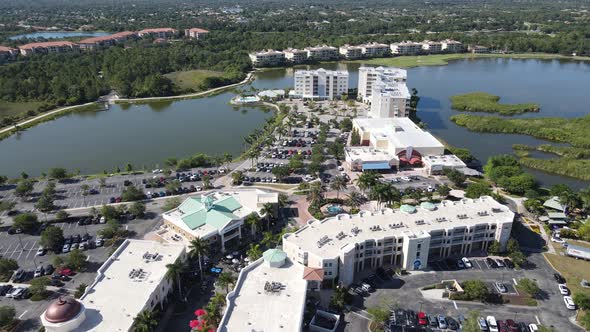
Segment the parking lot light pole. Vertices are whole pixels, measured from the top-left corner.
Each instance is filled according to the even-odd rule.
[[[22,242],[21,236],[19,232],[18,237],[22,253],[23,251],[24,253],[24,248]]]
[[[420,302],[420,308],[419,312],[423,312],[422,311],[423,302]]]
[[[517,311],[515,312],[514,321],[516,322],[517,317],[518,313]]]

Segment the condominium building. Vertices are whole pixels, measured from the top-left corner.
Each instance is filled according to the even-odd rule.
[[[363,56],[363,52],[362,47],[358,46],[344,45],[339,48],[339,51],[342,56],[346,59],[358,59],[362,57]]]
[[[410,41],[406,41],[404,42],[394,43],[390,45],[392,53],[396,55],[414,55],[421,54],[422,52],[422,45],[423,44]]]
[[[276,208],[278,201],[278,193],[270,193],[260,190],[242,190],[230,192],[216,192],[206,195],[187,198],[180,206],[163,214],[164,223],[169,229],[178,234],[188,241],[198,238],[207,241],[214,251],[218,247],[223,253],[229,243],[238,241],[242,236],[245,218],[252,213],[262,217],[261,211],[264,205],[269,203]]]
[[[327,99],[332,100],[338,98],[343,94],[348,92],[348,82],[349,74],[345,71],[334,71],[322,69],[316,70],[301,70],[295,71],[294,78],[294,90],[290,94],[294,97],[309,99]]]
[[[372,67],[362,66],[359,68],[358,91],[358,98],[366,103],[370,103],[372,94],[373,86],[375,82],[384,79],[396,82],[405,83],[407,79],[407,70],[393,67]]]
[[[148,36],[156,38],[162,38],[166,39],[171,38],[178,33],[178,30],[171,28],[149,28],[151,29],[146,29],[138,31],[138,36],[143,38],[144,37],[148,37]]]
[[[204,29],[198,28],[193,28],[189,29],[185,29],[185,36],[194,39],[202,39],[206,37],[209,33],[209,31]]]
[[[362,55],[365,57],[383,57],[391,54],[391,50],[389,45],[385,44],[377,43],[373,42],[375,43],[369,43],[361,45],[360,46],[362,50]]]
[[[307,59],[307,51],[299,49],[289,48],[283,51],[286,60],[291,63],[296,64],[305,62]]]
[[[323,270],[325,280],[336,280],[346,286],[353,283],[356,272],[388,266],[409,270],[421,270],[426,268],[429,261],[447,257],[465,255],[486,251],[493,241],[499,241],[501,249],[505,249],[511,232],[514,215],[506,206],[502,205],[489,196],[484,196],[477,199],[463,199],[459,201],[443,201],[439,204],[424,202],[418,207],[403,204],[399,210],[386,209],[374,212],[362,211],[356,215],[340,215],[319,221],[313,220],[297,231],[283,236],[283,250],[294,263]]]
[[[437,41],[429,41],[427,40],[422,43],[422,49],[423,49],[425,53],[434,54],[441,53],[443,48],[442,43]]]
[[[45,42],[31,43],[23,45],[18,47],[21,54],[25,56],[35,54],[61,53],[72,52],[76,52],[80,49],[78,44],[72,42],[66,41],[53,41],[51,42]]]
[[[249,56],[252,63],[254,67],[260,67],[277,66],[283,64],[285,60],[285,56],[284,52],[273,50],[266,50],[258,52],[250,53]]]
[[[126,239],[98,270],[94,282],[88,286],[78,301],[72,298],[60,298],[49,305],[47,309],[40,317],[46,331],[51,332],[70,332],[87,331],[98,332],[131,331],[135,317],[143,311],[162,310],[169,294],[173,289],[173,280],[167,277],[167,264],[186,260],[186,250],[184,245],[141,240]]]
[[[441,41],[442,46],[442,50],[443,52],[452,53],[458,53],[463,52],[463,45],[461,42],[449,39],[448,39]]]
[[[475,45],[471,45],[468,47],[468,51],[471,53],[476,54],[481,54],[490,53],[490,49],[489,48],[485,46]]]
[[[323,45],[324,46],[308,47],[304,49],[307,53],[308,60],[319,61],[333,60],[338,59],[339,55],[339,49],[335,47]]]
[[[0,46],[0,64],[5,62],[8,61],[15,59],[19,51],[18,49],[2,46]]]
[[[371,103],[370,107],[369,116],[375,118],[387,118],[408,117],[409,115],[410,101],[411,96],[405,82],[398,82],[387,77],[382,77],[373,83],[372,92],[370,99]]]
[[[89,38],[81,40],[78,44],[79,44],[81,50],[91,50],[95,49],[99,47],[106,47],[114,45],[117,43],[120,43],[137,36],[137,32],[125,31],[126,32],[121,32],[106,36],[97,37]]]

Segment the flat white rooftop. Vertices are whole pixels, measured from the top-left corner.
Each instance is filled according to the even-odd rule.
[[[368,132],[378,140],[388,140],[392,143],[394,147],[405,148],[410,146],[416,148],[431,148],[431,147],[444,149],[443,144],[438,141],[433,135],[423,130],[408,118],[402,117],[398,118],[369,118],[353,119],[353,123],[362,129],[363,132]]]
[[[437,156],[433,155],[428,156],[423,156],[422,161],[430,165],[434,165],[453,168],[466,167],[465,163],[461,159],[454,155],[439,155]]]
[[[345,152],[349,159],[353,160],[361,160],[365,162],[388,161],[395,159],[396,161],[399,157],[392,155],[387,151],[363,146],[361,147],[349,147],[345,148]]]
[[[380,66],[376,67],[364,66],[364,65],[359,68],[359,72],[365,72],[376,75],[379,74],[392,77],[396,79],[403,79],[403,80],[407,79],[407,70],[401,68],[393,67],[386,67]]]
[[[464,199],[456,202],[444,201],[437,205],[435,210],[431,211],[417,207],[415,213],[410,214],[397,210],[387,209],[372,213],[365,210],[356,215],[350,215],[344,214],[319,221],[310,221],[307,226],[292,234],[285,235],[283,239],[297,245],[304,251],[313,253],[321,257],[335,257],[339,255],[341,248],[352,243],[358,243],[373,239],[381,239],[386,237],[421,236],[426,232],[483,224],[512,222],[514,215],[506,206],[502,205],[489,196],[485,196],[478,199]],[[329,240],[321,246],[317,246],[320,239],[327,236]],[[342,233],[346,236],[336,237]],[[466,217],[459,218],[459,214]],[[359,232],[353,232],[353,228]],[[379,226],[376,231],[375,226]]]
[[[320,75],[333,76],[344,76],[348,77],[349,73],[346,71],[340,71],[328,70],[321,68],[320,69],[312,70],[296,70],[295,72],[295,76],[316,76]]]
[[[290,332],[300,331],[306,294],[307,282],[303,278],[304,265],[294,264],[287,259],[285,265],[279,268],[269,267],[262,258],[246,267],[241,273],[234,290],[228,296],[228,306],[217,332],[251,331],[262,332],[277,332],[281,331]],[[279,282],[286,286],[282,291],[270,293],[265,291],[265,282]]]
[[[160,285],[165,276],[167,270],[166,265],[174,262],[185,250],[184,245],[160,243],[155,241],[133,240],[127,239],[103,265],[99,270],[94,283],[88,287],[85,293],[80,299],[86,308],[86,318],[83,324],[79,327],[79,331],[107,332],[126,331],[130,329],[137,314],[142,311],[150,297]],[[130,277],[130,271],[141,269],[144,273],[144,277]],[[142,256],[146,253],[158,255],[156,259],[146,259]]]

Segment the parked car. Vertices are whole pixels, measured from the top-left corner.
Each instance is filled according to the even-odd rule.
[[[529,327],[530,332],[538,332],[539,330],[538,326],[535,324],[529,324],[528,329]]]
[[[41,256],[45,255],[46,250],[45,249],[43,246],[40,246],[37,251],[36,254],[36,256]]]
[[[63,287],[64,285],[65,284],[61,281],[57,279],[51,279],[49,283],[50,286],[57,287]]]
[[[466,268],[472,268],[472,264],[470,260],[466,257],[464,257],[461,259],[464,264]]]
[[[54,272],[54,268],[52,264],[47,264],[45,267],[45,275],[49,275],[53,273]]]
[[[498,331],[501,332],[510,332],[508,328],[508,327],[504,321],[500,320],[498,320],[497,323]]]
[[[109,199],[109,203],[115,203],[116,200],[115,197],[110,197]]]
[[[446,329],[447,327],[447,322],[445,316],[441,315],[440,314],[437,318],[438,323],[438,327],[442,329]]]
[[[495,282],[495,286],[500,293],[507,293],[507,289],[505,285],[503,283],[499,282]]]
[[[559,284],[558,286],[560,293],[560,294],[565,295],[569,295],[570,293],[569,289],[568,288],[565,284]]]
[[[13,287],[12,285],[7,284],[5,285],[0,286],[0,296],[6,296],[6,294],[12,291]]]
[[[498,266],[495,260],[491,258],[487,257],[489,258],[486,258],[486,262],[489,267],[492,268],[497,268]]]
[[[456,262],[458,268],[460,269],[464,269],[465,267],[465,265],[462,260],[457,260],[457,264]]]
[[[26,272],[24,270],[20,269],[16,271],[13,276],[13,282],[20,282],[24,280],[26,276]]]
[[[499,332],[498,327],[496,320],[494,316],[487,316],[486,320],[490,332]]]
[[[459,329],[459,325],[457,321],[451,317],[447,317],[446,319],[447,321],[448,329],[454,330],[458,330]]]
[[[105,241],[101,238],[103,237],[98,236],[96,239],[96,246],[99,247],[103,246],[104,242]]]
[[[429,325],[429,323],[426,314],[423,312],[419,312],[417,315],[418,320],[418,324],[421,326],[425,326]]]
[[[488,331],[488,326],[487,322],[483,317],[479,317],[478,322],[478,327],[479,327],[481,331]]]
[[[561,275],[558,273],[554,273],[554,279],[560,284],[564,284],[566,283],[566,279]]]
[[[510,332],[519,332],[519,328],[517,324],[511,319],[507,319],[506,322],[506,324]]]
[[[509,268],[512,269],[516,266],[514,264],[510,259],[506,258],[504,259],[503,260],[504,264]]]
[[[496,263],[498,267],[505,267],[505,265],[502,259],[496,259]]]
[[[428,322],[430,327],[434,327],[437,328],[438,326],[438,321],[435,315],[429,315],[428,318]]]
[[[45,270],[44,270],[43,266],[39,266],[35,269],[34,274],[34,278],[40,277],[44,275],[45,274]]]
[[[564,296],[563,298],[566,308],[570,310],[575,310],[576,308],[576,306],[571,296]]]

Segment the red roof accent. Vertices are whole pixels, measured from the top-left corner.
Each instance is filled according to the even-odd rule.
[[[140,30],[138,33],[142,34],[143,33],[152,33],[169,32],[174,33],[178,30],[176,30],[172,28],[153,28],[149,29]]]
[[[62,46],[72,47],[76,45],[75,43],[67,41],[54,41],[50,42],[45,42],[31,43],[19,46],[19,49],[29,49],[38,48],[57,47],[64,47]]]
[[[125,37],[136,35],[136,32],[125,31],[121,32],[110,35],[97,37],[88,38],[80,41],[79,43],[82,44],[93,44],[111,40],[113,40],[121,38],[127,38]]]
[[[198,28],[193,28],[189,29],[186,29],[190,32],[204,33],[208,33],[209,31],[204,29]]]
[[[318,281],[322,281],[324,277],[324,270],[321,268],[304,267],[303,278],[305,280],[311,281],[312,280]]]
[[[11,48],[10,47],[0,46],[0,52],[13,52],[17,51],[17,49]]]

